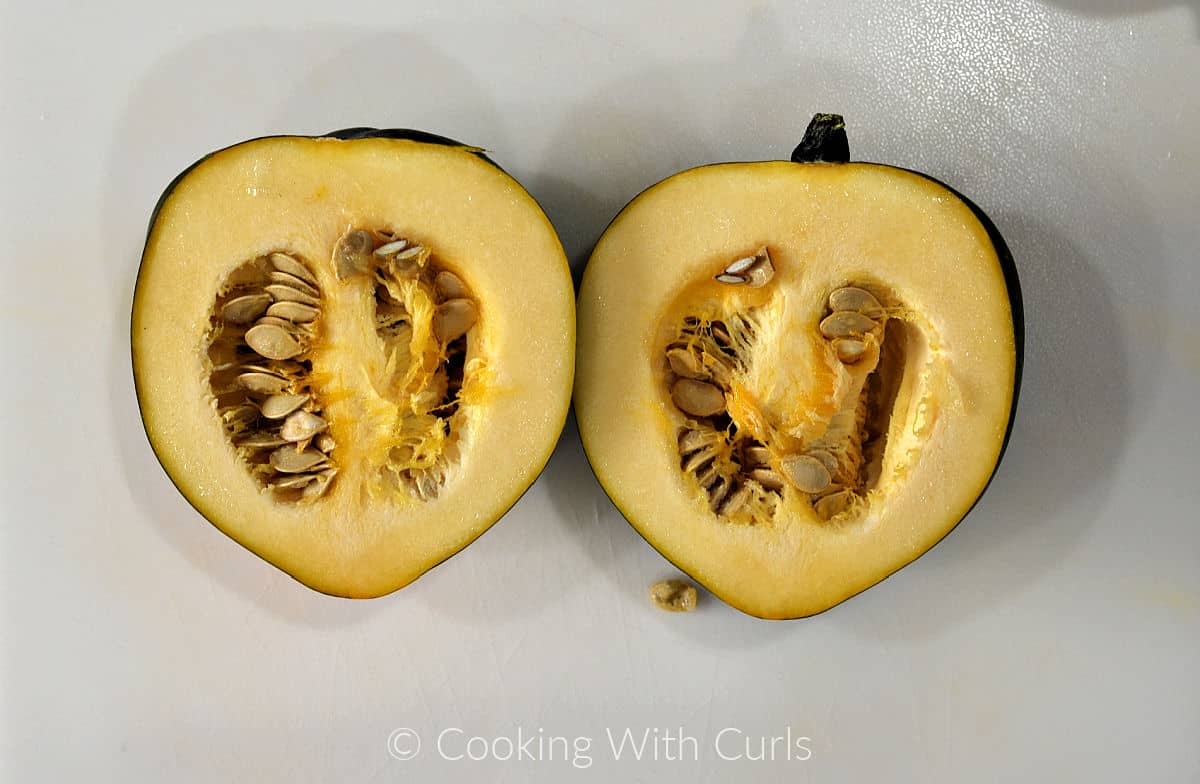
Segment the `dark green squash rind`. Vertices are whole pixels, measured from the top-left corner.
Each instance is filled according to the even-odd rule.
[[[823,614],[866,591],[879,585],[929,552],[953,532],[978,504],[994,479],[1004,457],[1014,426],[1023,367],[1024,329],[1024,312],[1017,268],[1008,246],[994,223],[981,208],[954,188],[927,174],[904,168],[870,162],[861,162],[895,169],[919,176],[938,184],[964,203],[981,223],[996,253],[1005,282],[1014,335],[1015,361],[1012,399],[1004,437],[992,473],[973,503],[945,534],[916,556],[871,584],[822,610],[806,615],[772,618],[756,614],[733,599],[713,593],[722,602],[747,615],[765,620],[799,620]],[[817,114],[810,123],[803,140],[793,152],[790,160],[801,165],[812,163],[849,163],[848,144],[841,115]],[[704,582],[683,568],[631,522],[632,518],[618,504],[614,495],[604,483],[584,445],[584,454],[596,480],[615,507],[639,536],[674,567],[707,589]],[[606,232],[622,213],[655,183],[631,199],[606,226]]]
[[[173,178],[156,201],[148,225],[131,304],[130,339],[130,369],[134,372],[133,343],[133,315],[136,311],[136,299],[146,252],[153,229],[163,205],[181,181],[197,167],[213,156],[237,146],[267,139],[280,138],[333,138],[344,140],[379,138],[406,140],[463,148],[506,174],[524,191],[524,186],[485,154],[485,150],[432,133],[409,129],[380,129],[357,127],[333,131],[316,137],[293,134],[277,134],[251,138],[210,152],[194,162]],[[168,470],[141,415],[143,393],[138,383],[137,373],[133,372],[134,389],[139,411],[139,419],[156,460],[169,480],[186,502],[207,522],[219,532],[268,565],[282,572],[306,588],[332,597],[358,600],[365,598],[330,592],[313,586],[244,544],[211,521],[200,505]],[[405,587],[448,561],[492,529],[529,491],[544,472],[555,449],[551,448],[550,455],[532,478],[527,487],[491,523],[461,545],[423,570],[414,578],[371,598],[381,598]],[[569,405],[559,426],[559,441],[570,413]],[[539,202],[526,192],[545,214]]]

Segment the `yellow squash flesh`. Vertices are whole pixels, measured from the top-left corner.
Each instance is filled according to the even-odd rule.
[[[575,405],[583,443],[597,478],[629,522],[666,557],[733,607],[763,618],[795,618],[819,613],[885,578],[929,549],[963,517],[986,487],[1001,453],[1012,408],[1017,361],[1013,319],[1000,260],[984,226],[960,198],[928,178],[891,167],[869,164],[764,162],[714,165],[682,172],[648,189],[626,207],[600,239],[587,266],[579,298],[579,347]],[[671,404],[662,356],[674,322],[707,294],[756,304],[769,300],[756,374],[747,387],[729,393],[729,406],[757,406],[796,417],[829,415],[836,374],[817,328],[831,290],[865,280],[889,290],[922,320],[927,343],[911,359],[927,372],[905,377],[913,396],[902,394],[888,434],[888,461],[864,511],[845,521],[821,521],[803,494],[785,489],[775,519],[759,526],[733,523],[710,510],[693,477],[682,473],[676,439],[685,417]],[[766,245],[776,272],[768,288],[745,291],[712,282],[726,263]]]
[[[158,459],[186,498],[214,525],[252,551],[315,590],[346,597],[373,597],[398,589],[473,541],[516,502],[546,464],[565,420],[573,374],[574,307],[569,269],[554,229],[531,196],[511,177],[465,148],[402,139],[273,137],[240,144],[209,156],[184,175],[162,201],[147,240],[134,301],[132,327],[134,373],[144,424]],[[382,359],[371,345],[372,313],[362,311],[369,285],[337,281],[331,259],[336,242],[349,228],[389,226],[434,248],[440,259],[466,279],[479,305],[480,318],[472,333],[472,352],[487,363],[462,406],[471,424],[456,468],[437,500],[423,501],[373,490],[374,462],[388,419],[369,379]],[[245,260],[285,248],[310,262],[323,294],[322,339],[312,358],[322,380],[339,473],[327,496],[313,502],[280,503],[250,477],[220,423],[208,382],[205,348],[215,294],[230,271]]]

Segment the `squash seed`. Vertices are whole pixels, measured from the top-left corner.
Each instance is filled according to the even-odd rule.
[[[401,259],[397,257],[390,260],[385,269],[382,265],[378,271],[378,276],[381,281],[388,275],[397,280],[419,278],[422,272],[422,260],[414,258],[407,258]]]
[[[764,467],[753,469],[746,475],[751,479],[757,482],[765,488],[775,491],[781,491],[784,485],[784,480],[778,473],[769,468]]]
[[[861,359],[866,350],[866,342],[859,338],[837,338],[832,341],[832,346],[839,361],[845,364],[853,364]]]
[[[754,466],[763,466],[768,465],[770,458],[770,451],[767,447],[758,445],[751,445],[743,448],[742,453],[747,465]]]
[[[748,285],[753,288],[763,287],[773,279],[774,267],[766,247],[764,245],[755,255],[753,264],[749,267],[745,273]]]
[[[272,265],[276,270],[293,275],[315,287],[317,286],[317,280],[311,271],[300,261],[286,254],[277,252],[270,254],[269,259]]]
[[[791,455],[781,460],[781,469],[794,486],[802,492],[811,494],[820,492],[830,485],[832,479],[829,471],[817,458],[806,455]]]
[[[310,400],[310,396],[306,394],[272,394],[261,403],[260,409],[264,417],[271,419],[282,419],[293,413]]]
[[[280,436],[290,442],[298,442],[313,438],[317,434],[328,427],[328,423],[322,418],[303,410],[299,410],[288,415],[280,430]]]
[[[223,420],[232,427],[240,427],[254,422],[258,419],[259,413],[255,406],[248,404],[242,404],[225,410],[220,414]]]
[[[405,249],[408,245],[407,239],[399,239],[384,244],[374,250],[375,255],[383,257],[392,256]]]
[[[693,452],[686,456],[681,464],[682,470],[688,473],[694,472],[716,457],[717,451],[715,444],[708,444]]]
[[[434,280],[434,288],[440,300],[447,300],[466,297],[468,292],[464,283],[457,275],[448,271],[444,270],[437,274]]]
[[[820,462],[829,472],[832,477],[837,471],[839,466],[839,462],[836,456],[831,452],[825,449],[818,448],[816,449],[811,449],[806,453]]]
[[[305,488],[303,494],[305,498],[314,498],[323,495],[328,489],[331,484],[333,478],[337,473],[336,469],[327,469],[317,474],[314,481]]]
[[[286,301],[281,301],[273,304],[267,309],[267,315],[282,318],[294,323],[306,323],[314,321],[319,314],[317,308],[302,303]]]
[[[750,288],[761,288],[769,283],[775,276],[775,265],[770,262],[770,258],[767,254],[767,249],[763,249],[761,258],[748,270],[746,270],[746,283],[749,283]]]
[[[752,492],[748,485],[743,484],[739,486],[727,495],[718,507],[717,512],[723,515],[729,515],[735,513],[745,506],[750,499]]]
[[[857,287],[850,286],[836,289],[829,295],[828,302],[831,311],[856,311],[872,319],[880,319],[884,314],[884,310],[876,297],[866,290]]]
[[[852,337],[864,334],[878,326],[874,320],[856,311],[836,311],[821,321],[819,327],[822,334],[828,339]]]
[[[337,278],[341,280],[346,280],[351,277],[369,273],[371,269],[371,258],[373,239],[368,231],[361,229],[357,229],[346,232],[338,241],[335,247],[333,255]]]
[[[403,261],[417,259],[427,252],[424,247],[420,245],[413,245],[413,246],[399,253],[395,257],[397,261]]]
[[[828,520],[840,514],[849,507],[854,495],[851,490],[842,490],[819,498],[814,505],[814,510],[821,519]]]
[[[319,450],[327,454],[331,452],[335,448],[336,444],[332,436],[327,433],[320,433],[314,442]]]
[[[739,258],[727,266],[722,273],[714,278],[719,282],[731,285],[738,285],[747,284],[751,287],[756,288],[766,285],[774,276],[774,268],[765,245],[757,251],[755,255]]]
[[[256,325],[273,325],[285,330],[290,334],[296,334],[301,330],[306,328],[293,322],[279,316],[271,315],[264,315],[256,321]]]
[[[655,605],[660,609],[670,612],[690,612],[696,609],[698,602],[698,593],[696,588],[685,580],[677,579],[671,579],[658,582],[652,585],[649,590],[649,594]]]
[[[296,474],[284,475],[269,481],[270,486],[280,489],[298,489],[303,487],[318,479],[317,475],[313,474],[302,473]]]
[[[289,385],[288,380],[274,374],[256,371],[241,373],[236,379],[239,386],[251,392],[270,395],[277,395],[284,392]]]
[[[716,513],[719,513],[724,501],[733,488],[733,484],[731,480],[722,475],[718,475],[712,485],[706,488],[708,490],[710,499],[709,504],[711,510]]]
[[[331,486],[334,476],[338,473],[336,469],[329,468],[321,471],[316,474],[316,479],[305,488],[302,496],[307,499],[311,499],[320,497],[326,494]]]
[[[705,354],[704,357],[705,367],[713,382],[724,388],[728,389],[732,381],[732,370],[726,362],[711,355]]]
[[[746,256],[735,261],[725,268],[724,273],[728,275],[740,275],[750,268],[756,261],[756,256]]]
[[[300,451],[291,445],[285,445],[274,450],[270,456],[270,466],[282,473],[300,473],[312,470],[326,460],[326,455],[317,450],[308,449]]]
[[[274,448],[288,443],[276,434],[263,431],[259,431],[237,441],[236,445],[243,448],[257,449]]]
[[[446,301],[439,305],[433,316],[432,323],[433,334],[438,341],[444,344],[452,342],[468,332],[478,320],[478,311],[473,301],[463,298],[454,298]]]
[[[320,302],[319,298],[291,286],[279,283],[273,283],[265,286],[264,288],[273,298],[277,302],[293,302],[313,306],[318,306]]]
[[[294,357],[302,353],[304,348],[290,333],[281,327],[270,323],[265,324],[259,323],[246,332],[245,339],[247,344],[259,354],[270,359],[284,360]]]
[[[271,303],[271,295],[263,293],[242,295],[226,302],[222,308],[221,317],[227,324],[247,324],[252,322],[266,311]]]
[[[272,361],[267,364],[247,363],[242,365],[242,371],[247,372],[259,372],[295,380],[307,373],[304,366],[297,362],[291,361]]]
[[[667,357],[671,370],[677,375],[688,378],[699,379],[706,375],[698,358],[690,351],[684,348],[676,348],[667,352]]]
[[[692,416],[705,417],[717,415],[725,410],[725,401],[724,394],[720,388],[711,384],[693,379],[684,378],[677,381],[673,386],[671,392],[672,400],[680,410]]]
[[[319,291],[316,287],[297,276],[276,270],[269,273],[269,278],[272,283],[285,285],[296,289],[311,296],[319,296]]]
[[[688,454],[709,445],[714,442],[714,437],[700,430],[690,429],[685,429],[680,435],[678,439],[678,445],[681,454]]]
[[[702,470],[698,470],[696,475],[697,481],[705,491],[709,491],[720,477],[720,469],[717,465],[715,459],[703,465]]]

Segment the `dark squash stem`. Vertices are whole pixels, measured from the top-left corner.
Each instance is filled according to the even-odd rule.
[[[849,161],[848,141],[842,116],[834,114],[816,114],[811,121],[800,144],[795,148],[791,155],[791,161],[799,163],[821,162],[844,163]]]

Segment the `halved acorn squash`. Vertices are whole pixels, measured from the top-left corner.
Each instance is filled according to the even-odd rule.
[[[208,155],[173,181],[153,214],[139,273],[132,314],[132,356],[138,398],[147,435],[166,472],[189,502],[215,526],[255,553],[316,590],[345,597],[374,597],[400,588],[473,541],[510,508],[546,464],[566,419],[573,373],[574,303],[569,270],[555,230],[532,197],[478,149],[420,132],[353,129],[318,138],[287,136],[256,139]]]
[[[730,605],[762,618],[795,618],[819,613],[885,578],[932,547],[965,516],[990,482],[1008,439],[1017,396],[1023,336],[1020,294],[1015,267],[997,230],[981,211],[955,191],[925,175],[876,163],[850,163],[842,119],[818,114],[790,161],[719,164],[688,170],[652,186],[627,205],[599,239],[586,269],[579,297],[579,347],[575,407],[585,450],[599,481],[631,524],[668,559]]]

